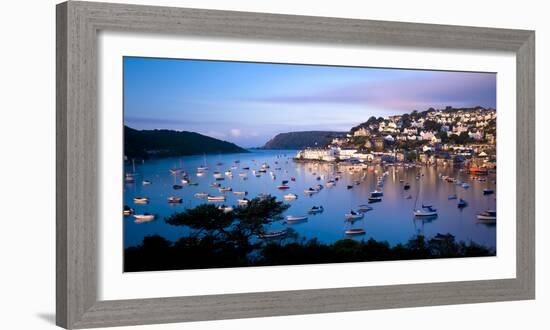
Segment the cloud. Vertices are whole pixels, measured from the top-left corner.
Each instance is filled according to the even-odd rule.
[[[445,72],[432,71],[434,72],[424,72],[420,75],[403,78],[381,80],[348,84],[307,94],[281,95],[262,99],[263,102],[274,103],[300,104],[311,103],[321,104],[332,103],[363,105],[385,109],[400,110],[425,109],[429,107],[442,107],[447,105],[456,106],[496,106],[496,74],[489,73]]]
[[[230,130],[230,134],[234,137],[238,137],[241,136],[241,130],[236,128],[234,128]]]

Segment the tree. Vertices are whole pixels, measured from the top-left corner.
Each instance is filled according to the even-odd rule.
[[[424,129],[428,131],[436,131],[436,132],[440,130],[442,126],[442,124],[436,122],[436,121],[431,120],[428,120],[424,121]]]

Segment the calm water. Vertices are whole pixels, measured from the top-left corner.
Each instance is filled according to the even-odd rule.
[[[296,151],[255,151],[245,154],[194,156],[153,160],[135,164],[136,180],[133,184],[124,183],[124,203],[135,209],[136,213],[152,213],[156,215],[155,221],[137,224],[132,217],[124,217],[124,241],[126,247],[139,244],[146,235],[157,234],[171,240],[176,240],[187,233],[187,229],[166,224],[163,217],[203,204],[207,200],[193,197],[196,192],[205,192],[214,195],[221,195],[216,188],[211,188],[210,184],[215,182],[212,173],[218,170],[225,177],[225,181],[218,181],[222,187],[232,187],[234,191],[248,191],[246,198],[251,199],[261,193],[269,193],[282,200],[283,195],[292,192],[299,196],[297,200],[285,202],[292,206],[282,215],[305,215],[312,206],[322,205],[325,212],[315,215],[310,215],[307,222],[296,224],[286,224],[283,220],[272,223],[273,230],[291,227],[300,235],[307,238],[317,238],[327,244],[346,237],[343,232],[349,228],[364,228],[366,235],[353,237],[358,240],[371,238],[388,241],[392,245],[406,241],[416,234],[421,233],[429,237],[439,233],[451,233],[459,240],[470,241],[496,248],[496,227],[476,222],[476,214],[489,209],[496,209],[495,195],[483,195],[483,188],[495,188],[495,174],[488,175],[486,182],[473,181],[467,173],[451,168],[431,167],[409,168],[389,166],[383,189],[384,194],[382,202],[370,204],[374,209],[366,213],[364,219],[356,222],[352,226],[344,221],[344,214],[362,204],[367,204],[370,192],[376,189],[377,179],[384,171],[379,165],[368,171],[349,172],[345,167],[328,164],[296,163],[291,160]],[[438,209],[439,216],[432,220],[414,220],[412,212],[418,194],[417,204],[428,203]],[[181,175],[172,175],[168,169],[182,166],[190,177],[190,182],[198,182],[198,186],[184,186],[179,190],[173,190],[172,185],[181,183]],[[440,179],[438,174],[449,175],[469,184],[470,188],[466,189]],[[342,171],[341,178],[333,188],[327,188],[324,183],[338,170]],[[448,200],[449,194],[457,194],[469,203],[465,209],[457,209],[457,200]],[[252,173],[252,169],[259,169],[263,161],[271,165],[267,172],[256,178]],[[303,190],[321,183],[326,188],[311,196],[305,195]],[[237,205],[237,199],[244,198],[227,191],[225,205]],[[145,205],[134,204],[133,198],[137,196],[149,196],[149,203]],[[209,170],[201,177],[196,177],[196,168],[204,164],[205,160]],[[182,204],[168,204],[167,199],[170,195],[184,198]],[[284,180],[288,180],[291,188],[283,191],[276,188]],[[240,168],[232,170],[233,178],[226,177],[223,173],[235,165]],[[401,179],[411,184],[411,190],[405,191]],[[248,179],[244,180],[237,175],[242,172],[248,173]],[[357,180],[362,182],[351,189],[346,188]],[[142,185],[143,179],[152,181],[152,185]],[[272,178],[268,171],[273,171],[277,179]],[[131,165],[126,168],[127,173],[133,171]],[[321,174],[326,180],[315,180]],[[248,171],[240,169],[247,166],[251,167]],[[417,180],[416,173],[424,174]],[[296,177],[296,182],[290,181],[290,177]],[[413,198],[404,199],[409,193]],[[234,164],[234,160],[240,160],[240,164]],[[220,161],[223,165],[215,166]]]

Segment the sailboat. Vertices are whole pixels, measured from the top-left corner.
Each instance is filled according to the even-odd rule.
[[[206,161],[206,156],[207,155],[203,154],[203,165],[197,167],[197,175],[200,176],[201,176],[203,172],[207,171],[208,169]],[[201,173],[201,175],[198,174]]]
[[[414,206],[413,211],[414,216],[418,218],[435,217],[437,217],[438,214],[436,209],[431,205],[422,205],[422,208],[418,209],[416,207],[419,195],[420,195],[421,184],[419,184],[419,190],[416,197]]]
[[[183,167],[181,165],[181,159],[180,161],[180,165],[179,167],[175,167],[170,169],[169,170],[172,175],[175,175],[180,173],[184,171]]]
[[[135,168],[135,163],[134,159],[132,159],[132,163],[133,171],[132,173],[126,173],[125,175],[125,179],[124,179],[126,183],[134,183],[135,181],[135,177],[136,173]]]

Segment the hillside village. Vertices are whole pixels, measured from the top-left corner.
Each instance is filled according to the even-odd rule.
[[[496,110],[491,108],[457,108],[447,107],[443,109],[430,109],[421,112],[415,111],[409,113],[381,118],[371,117],[366,122],[354,127],[344,136],[332,139],[330,143],[320,148],[302,150],[297,153],[296,160],[310,160],[331,162],[344,161],[353,163],[374,162],[413,162],[434,165],[452,165],[471,164],[491,168],[495,166],[496,154]]]

